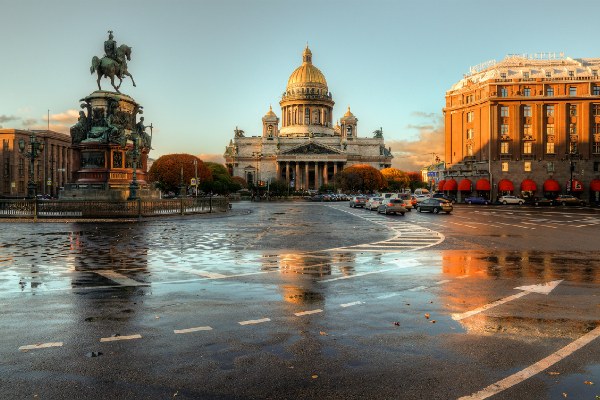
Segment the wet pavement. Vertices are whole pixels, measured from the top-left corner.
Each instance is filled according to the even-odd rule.
[[[67,223],[2,223],[0,251],[0,398],[183,399],[209,398],[412,399],[485,398],[506,399],[596,399],[600,394],[600,261],[597,242],[600,212],[583,208],[472,207],[458,205],[451,215],[420,214],[414,211],[403,216],[386,216],[360,209],[351,209],[345,203],[236,203],[230,216],[188,217],[119,224]]]

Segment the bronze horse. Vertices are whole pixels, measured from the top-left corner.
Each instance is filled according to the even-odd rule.
[[[102,90],[100,84],[100,80],[103,76],[111,79],[111,84],[117,93],[122,93],[118,90],[122,83],[124,76],[129,76],[132,81],[134,87],[136,86],[135,82],[131,74],[127,70],[127,61],[131,61],[131,47],[123,44],[117,48],[116,52],[119,62],[107,57],[100,59],[98,57],[94,56],[92,60],[92,64],[90,68],[91,73],[97,72],[98,75],[97,82],[99,90]],[[120,80],[119,85],[115,87],[114,79],[115,75]]]

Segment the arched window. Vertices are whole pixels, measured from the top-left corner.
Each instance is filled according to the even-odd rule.
[[[347,129],[347,135],[348,137],[352,136],[352,126],[347,126],[346,131]]]
[[[305,108],[305,124],[308,125],[310,124],[310,110],[309,108]]]

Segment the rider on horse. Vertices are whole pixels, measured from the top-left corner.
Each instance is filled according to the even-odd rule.
[[[108,40],[104,42],[104,46],[105,56],[115,61],[121,65],[121,61],[117,58],[117,46],[113,36],[112,31],[108,31],[109,35],[109,36]]]

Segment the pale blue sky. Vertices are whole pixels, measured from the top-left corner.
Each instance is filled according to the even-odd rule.
[[[71,125],[74,120],[60,114],[79,108],[78,100],[96,89],[95,77],[88,72],[93,55],[102,56],[108,29],[113,30],[118,45],[125,43],[134,48],[129,68],[138,86],[127,80],[121,88],[144,106],[146,120],[156,127],[151,157],[180,151],[196,154],[222,154],[237,125],[249,135],[260,135],[262,117],[271,105],[280,117],[279,101],[291,72],[300,65],[303,48],[308,43],[313,53],[313,63],[324,73],[336,104],[333,118],[341,118],[349,104],[359,120],[359,136],[372,136],[372,131],[382,126],[387,141],[396,155],[396,166],[402,161],[417,163],[430,159],[425,153],[433,151],[443,152],[438,126],[446,91],[468,71],[468,67],[492,59],[500,60],[509,53],[563,52],[572,58],[600,56],[597,44],[599,2],[595,1],[398,1],[314,0],[162,1],[0,0],[2,15],[2,41],[0,89],[0,125],[4,127],[42,127],[48,108],[52,117],[50,126]],[[109,81],[102,80],[103,89],[109,89]]]

